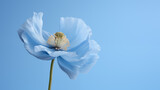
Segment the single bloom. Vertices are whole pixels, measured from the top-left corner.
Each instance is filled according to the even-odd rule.
[[[56,58],[60,68],[72,79],[76,78],[76,76],[80,73],[87,72],[96,62],[99,57],[98,54],[99,50],[100,52],[100,47],[97,43],[96,41],[91,39],[92,32],[89,26],[86,25],[84,21],[78,18],[68,17],[61,17],[60,20],[60,29],[58,33],[56,30],[53,30],[54,34],[50,34],[50,33],[45,31],[42,29],[43,23],[42,16],[43,18],[43,13],[41,12],[39,13],[34,13],[33,17],[28,19],[27,20],[21,27],[18,31],[19,36],[22,41],[24,44],[25,49],[32,55],[40,59],[47,60],[51,60]]]

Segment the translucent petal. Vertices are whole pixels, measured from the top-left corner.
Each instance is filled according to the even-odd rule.
[[[38,45],[34,47],[34,51],[37,52],[44,52],[48,54],[49,56],[53,57],[64,56],[62,55],[67,56],[69,56],[67,57],[72,56],[77,56],[75,52],[71,52],[61,51],[56,51],[53,49],[51,49],[42,45]]]
[[[67,73],[70,78],[73,79],[76,77],[79,72],[86,72],[90,70],[91,68],[96,62],[99,57],[97,54],[100,50],[100,47],[94,40],[90,40],[88,39],[86,40],[78,46],[68,51],[75,52],[76,52],[77,56],[69,56],[63,55],[59,58],[58,59],[59,65],[63,71]],[[77,73],[72,73],[75,72]]]
[[[60,31],[64,33],[67,37],[68,38],[70,43],[70,47],[68,47],[68,50],[77,46],[85,40],[86,40],[89,35],[91,35],[92,32],[91,31],[90,27],[86,25],[84,21],[78,18],[66,17],[67,18],[62,17],[60,20]]]
[[[43,13],[34,13],[33,17],[29,19],[27,19],[27,20],[18,31],[19,36],[24,44],[25,47],[28,52],[33,55],[37,57],[37,58],[44,59],[51,59],[52,57],[47,54],[43,52],[38,52],[38,53],[34,51],[34,46],[39,45],[41,45],[48,46],[47,41],[47,40],[50,35],[48,32],[42,30],[43,21],[42,20]]]
[[[45,52],[36,52],[35,50],[35,46],[40,45],[38,44],[34,41],[33,40],[32,38],[31,40],[31,36],[30,38],[26,32],[23,32],[21,35],[21,37],[24,43],[24,45],[27,51],[32,55],[40,59],[46,59],[44,60],[53,59],[53,57],[52,57],[48,54]]]
[[[69,62],[60,57],[58,57],[57,60],[60,68],[66,73],[67,73],[67,74],[71,79],[75,79],[78,74],[78,69],[77,71],[78,68],[74,66]]]

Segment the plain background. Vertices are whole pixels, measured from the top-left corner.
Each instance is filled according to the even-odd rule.
[[[39,60],[28,53],[24,48],[23,44],[20,40],[18,36],[17,31],[21,25],[25,22],[27,18],[32,17],[33,12],[40,12],[40,11],[44,13],[44,18],[43,16],[44,24],[43,29],[49,32],[54,33],[59,30],[59,21],[60,17],[64,17],[68,16],[77,17],[82,19],[92,28],[93,34],[93,38],[99,43],[101,47],[100,58],[96,64],[91,70],[91,71],[85,74],[81,74],[74,80],[70,80],[68,76],[60,69],[56,61],[54,65],[53,78],[52,90],[160,90],[160,0],[0,0],[0,90],[48,90],[49,71],[50,67],[50,61]]]

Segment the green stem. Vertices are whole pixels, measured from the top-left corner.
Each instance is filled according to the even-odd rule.
[[[48,90],[51,90],[52,78],[53,69],[54,59],[51,61],[50,71],[50,75],[49,82]]]

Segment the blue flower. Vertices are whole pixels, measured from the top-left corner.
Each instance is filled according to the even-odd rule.
[[[40,59],[47,60],[49,60],[57,58],[57,61],[61,69],[72,79],[73,79],[80,73],[87,72],[96,62],[99,56],[98,55],[99,50],[100,52],[100,47],[97,43],[97,42],[91,39],[92,32],[89,26],[86,25],[84,21],[78,18],[68,17],[63,18],[65,17],[60,18],[60,32],[52,31],[56,34],[52,35],[42,29],[43,23],[42,19],[43,15],[42,11],[39,13],[34,13],[33,17],[28,19],[27,20],[21,27],[18,31],[19,36],[22,41],[24,44],[24,46],[29,53],[34,56]]]

